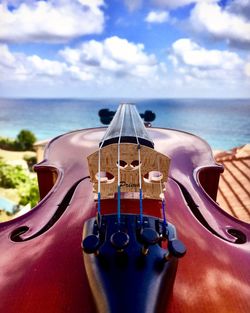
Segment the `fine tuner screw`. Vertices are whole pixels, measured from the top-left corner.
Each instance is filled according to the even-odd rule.
[[[93,234],[88,236],[82,241],[82,247],[85,253],[89,254],[93,254],[93,253],[97,255],[98,254],[98,250],[100,243],[99,237]]]
[[[118,252],[123,252],[124,248],[129,244],[129,235],[127,233],[120,231],[116,231],[118,232],[113,233],[110,239],[111,243],[113,246],[117,251]]]
[[[167,261],[172,257],[180,258],[184,256],[186,253],[186,248],[184,244],[180,240],[176,239],[172,240],[170,240],[168,246],[169,251],[168,252],[165,256],[165,260]]]
[[[143,244],[142,253],[143,255],[147,255],[148,254],[149,246],[158,243],[159,239],[160,238],[158,233],[152,228],[145,228],[141,230],[140,237]]]

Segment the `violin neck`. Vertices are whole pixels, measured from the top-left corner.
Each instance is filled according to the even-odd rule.
[[[139,143],[146,146],[153,148],[154,144],[148,134],[145,126],[134,104],[125,103],[120,105],[117,111],[100,144],[103,147],[110,144],[117,143]]]

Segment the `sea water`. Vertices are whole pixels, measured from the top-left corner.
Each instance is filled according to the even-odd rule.
[[[201,137],[207,141],[213,149],[220,149],[227,150],[236,146],[240,146],[250,142],[250,99],[151,99],[128,99],[124,102],[134,102],[141,114],[146,110],[152,110],[157,116],[152,126],[183,130],[192,133]],[[49,139],[61,134],[78,129],[101,126],[98,114],[98,111],[103,108],[108,108],[111,110],[116,110],[118,104],[125,101],[122,99],[0,99],[0,136],[15,137],[21,129],[28,129],[35,133],[38,140]]]

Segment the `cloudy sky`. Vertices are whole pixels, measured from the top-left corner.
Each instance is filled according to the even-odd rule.
[[[53,0],[49,1],[21,0],[0,0],[0,97],[125,97],[129,98],[164,97],[205,97],[218,98],[225,97],[250,98],[250,0],[93,0]]]

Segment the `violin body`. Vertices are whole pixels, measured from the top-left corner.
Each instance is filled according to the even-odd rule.
[[[103,128],[75,131],[58,137],[51,141],[47,147],[44,161],[37,165],[35,169],[38,175],[39,186],[42,199],[34,209],[17,219],[0,224],[0,266],[1,270],[0,287],[0,312],[11,313],[69,312],[80,313],[105,312],[107,305],[102,302],[102,287],[91,283],[90,271],[87,264],[93,262],[94,255],[84,255],[81,245],[84,226],[96,217],[96,205],[93,194],[93,185],[89,178],[87,157],[96,151],[99,142],[105,131]],[[173,267],[173,271],[165,275],[158,285],[152,281],[139,301],[145,301],[144,312],[162,312],[179,313],[192,312],[227,313],[250,312],[249,290],[250,276],[249,266],[250,262],[250,230],[249,225],[230,216],[219,207],[215,200],[218,184],[219,176],[223,169],[215,163],[209,146],[201,139],[193,135],[175,130],[156,128],[149,128],[148,132],[153,140],[157,151],[172,158],[165,192],[167,220],[175,226],[181,239],[187,247],[187,254],[179,262],[176,274],[176,259],[168,266]],[[162,218],[158,200],[145,200],[145,215]],[[126,283],[126,291],[130,280],[133,292],[143,293],[142,287],[143,281],[133,280],[133,274]],[[127,214],[135,212],[136,200],[128,199],[121,204]],[[104,212],[114,214],[115,200],[105,200]],[[130,308],[126,312],[138,312],[136,303],[127,298]],[[123,312],[118,303],[113,312]],[[169,279],[173,287],[167,292]],[[123,281],[116,283],[123,289]],[[141,274],[140,279],[145,279]]]

